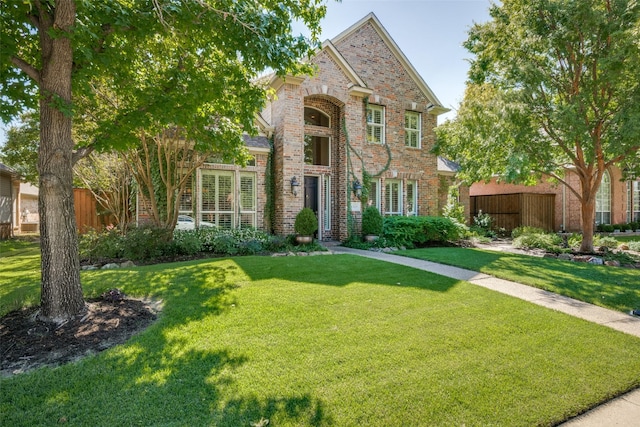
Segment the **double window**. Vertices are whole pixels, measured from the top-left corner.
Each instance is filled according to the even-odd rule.
[[[407,147],[420,148],[421,146],[421,117],[420,113],[411,111],[405,111],[405,144]]]
[[[254,173],[231,171],[209,170],[201,170],[200,181],[201,186],[200,199],[200,219],[214,224],[221,228],[250,227],[256,227],[257,204],[256,197],[256,178]]]
[[[385,144],[385,110],[383,106],[369,104],[366,109],[367,131],[367,142],[372,143],[381,144]]]
[[[416,216],[418,213],[418,182],[414,180],[405,180],[403,188],[403,180],[387,179],[384,186],[385,191],[384,198],[384,215],[397,215]]]

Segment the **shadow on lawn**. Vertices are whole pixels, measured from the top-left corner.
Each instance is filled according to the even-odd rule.
[[[445,292],[455,286],[460,281],[421,270],[357,256],[353,255],[341,254],[341,255],[301,257],[268,257],[234,258],[235,263],[254,281],[274,279],[303,282],[322,285],[337,286],[346,286],[355,281],[388,286],[408,286],[438,292]]]
[[[238,267],[229,261],[203,263],[188,263],[169,268],[156,266],[126,271],[97,272],[83,276],[84,285],[97,294],[115,286],[132,295],[145,295],[163,300],[164,307],[158,321],[143,333],[99,356],[86,359],[79,363],[18,376],[2,381],[2,389],[0,425],[49,425],[62,422],[78,425],[187,425],[246,426],[264,419],[274,419],[281,423],[316,426],[332,424],[326,415],[321,401],[307,394],[289,395],[269,394],[261,389],[254,393],[236,392],[233,372],[250,361],[248,357],[218,345],[205,333],[208,317],[221,315],[233,305]]]

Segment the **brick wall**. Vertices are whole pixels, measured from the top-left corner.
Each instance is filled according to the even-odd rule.
[[[278,88],[276,97],[269,105],[263,117],[270,117],[274,130],[276,197],[275,231],[279,234],[292,233],[296,213],[304,206],[302,181],[304,176],[330,177],[332,185],[332,230],[324,234],[323,238],[343,240],[348,236],[348,202],[359,202],[351,190],[354,178],[362,180],[363,167],[371,174],[380,174],[383,201],[385,179],[402,180],[404,190],[409,179],[418,182],[418,214],[423,215],[438,215],[439,182],[437,172],[437,157],[429,152],[435,141],[436,116],[428,113],[427,107],[431,102],[425,95],[369,22],[339,41],[335,46],[356,73],[374,93],[365,100],[362,94],[354,94],[350,90],[354,83],[352,74],[324,49],[311,61],[319,67],[316,74],[301,81],[287,81]],[[388,151],[383,145],[366,143],[366,102],[385,106],[386,112],[385,140],[390,149],[392,161],[387,171],[382,170],[388,159]],[[331,137],[331,166],[304,165],[304,138],[305,134]],[[407,110],[421,112],[421,148],[406,147],[404,140],[404,115]],[[304,126],[304,106],[313,107],[329,115],[331,122],[329,133],[314,126]],[[291,193],[290,181],[294,175],[300,183],[299,194],[296,198]],[[344,118],[346,135],[341,122]],[[360,213],[355,212],[355,218],[359,219]]]

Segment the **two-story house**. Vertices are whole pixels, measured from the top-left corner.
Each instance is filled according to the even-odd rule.
[[[441,188],[437,167],[437,157],[430,152],[435,140],[434,130],[438,115],[447,111],[387,32],[374,14],[369,14],[333,39],[325,42],[310,61],[316,66],[316,74],[304,77],[271,77],[268,83],[276,94],[267,104],[258,121],[262,135],[244,139],[255,160],[246,168],[212,163],[198,170],[192,190],[183,196],[181,213],[195,212],[197,219],[226,227],[249,226],[273,229],[277,235],[292,234],[296,214],[305,206],[317,212],[319,224],[318,239],[344,240],[358,225],[364,204],[375,205],[384,215],[437,215]]]

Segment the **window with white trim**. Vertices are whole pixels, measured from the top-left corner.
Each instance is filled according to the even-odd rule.
[[[195,190],[194,186],[194,182],[193,175],[190,175],[187,179],[184,190],[178,202],[179,206],[179,214],[192,215],[194,210],[194,199],[193,195]]]
[[[596,224],[611,224],[611,183],[608,171],[605,171],[602,177],[602,180],[599,188],[596,194],[595,220]]]
[[[417,148],[421,148],[421,114],[417,112],[409,111],[405,111],[405,145],[409,147]]]
[[[240,173],[240,195],[239,199],[240,203],[239,210],[240,208],[240,227],[256,227],[257,208],[256,193],[256,177],[255,173]]]
[[[219,227],[229,229],[234,227],[234,173],[230,171],[201,170],[201,204],[200,208],[201,220],[212,223]]]
[[[406,212],[407,216],[416,216],[418,211],[418,206],[417,181],[413,180],[408,180],[406,183]]]
[[[635,222],[640,221],[640,181],[636,180],[637,181],[627,181],[627,222]]]
[[[367,142],[372,143],[381,144],[385,144],[385,110],[383,106],[369,104],[366,109],[367,131]]]
[[[402,182],[399,180],[392,180],[390,179],[385,181],[385,206],[384,211],[386,215],[402,215],[402,205],[403,201],[402,192]]]

